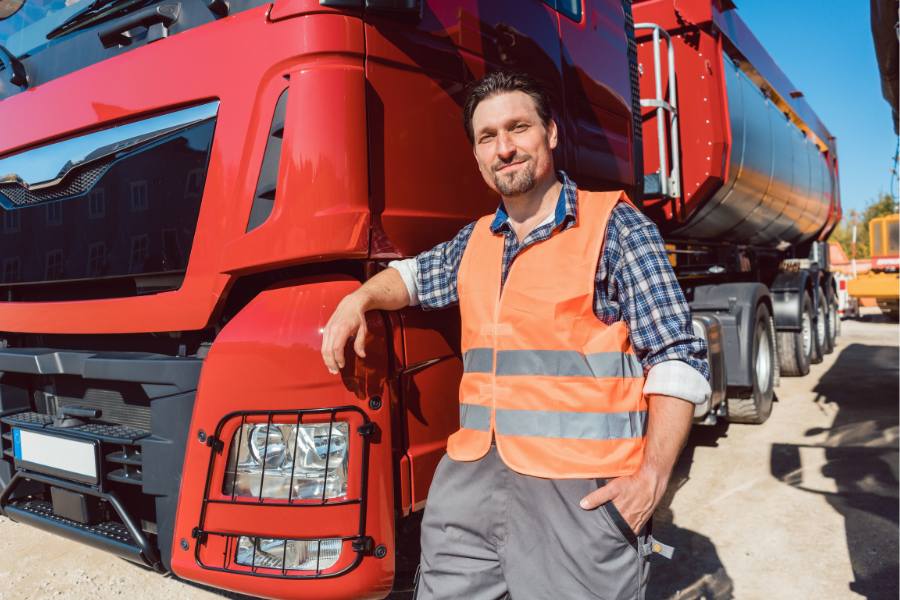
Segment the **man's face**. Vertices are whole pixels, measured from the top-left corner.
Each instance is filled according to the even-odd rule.
[[[496,94],[480,102],[473,113],[472,122],[474,134],[474,154],[483,177],[488,186],[506,198],[528,193],[539,182],[554,175],[552,151],[557,146],[557,126],[552,120],[545,126],[539,116],[533,99],[523,92],[515,91]]]

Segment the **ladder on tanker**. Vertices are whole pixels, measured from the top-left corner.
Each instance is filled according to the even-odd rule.
[[[634,30],[651,30],[652,34],[654,73],[653,71],[655,97],[648,99],[640,98],[640,106],[654,108],[657,125],[657,142],[659,167],[656,173],[644,176],[644,195],[671,198],[681,197],[679,130],[679,121],[678,117],[674,47],[670,35],[656,23],[635,23]],[[662,76],[661,41],[662,36],[667,40],[668,99],[664,98]],[[666,133],[666,119],[668,115],[668,141]],[[667,157],[671,152],[671,160]]]

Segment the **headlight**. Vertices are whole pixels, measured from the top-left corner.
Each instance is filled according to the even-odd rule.
[[[348,426],[346,422],[316,424],[245,424],[236,431],[232,440],[222,491],[225,495],[277,499],[292,499],[335,498],[347,495]]]
[[[324,570],[334,566],[341,555],[342,539],[300,540],[270,539],[240,536],[234,559],[236,563],[247,566],[289,570],[309,571]]]
[[[252,458],[258,464],[265,462],[267,468],[277,468],[282,466],[287,458],[286,451],[282,430],[278,426],[260,425],[254,425],[250,430],[248,437],[249,448]]]

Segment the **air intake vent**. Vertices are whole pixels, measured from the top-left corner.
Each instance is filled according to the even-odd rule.
[[[264,222],[271,213],[274,203],[276,192],[285,122],[286,106],[288,95],[288,90],[284,90],[278,100],[275,109],[265,150],[254,199],[246,231],[251,231]]]

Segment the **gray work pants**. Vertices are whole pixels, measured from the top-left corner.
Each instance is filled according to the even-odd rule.
[[[603,480],[553,480],[521,475],[507,468],[492,445],[490,452],[479,461],[457,462],[445,455],[438,466],[429,493],[422,524],[422,552],[415,600],[492,600],[510,597],[514,600],[613,599],[643,599],[649,572],[647,535],[635,536],[617,510],[609,503],[595,510],[580,509],[579,500],[602,484]]]

